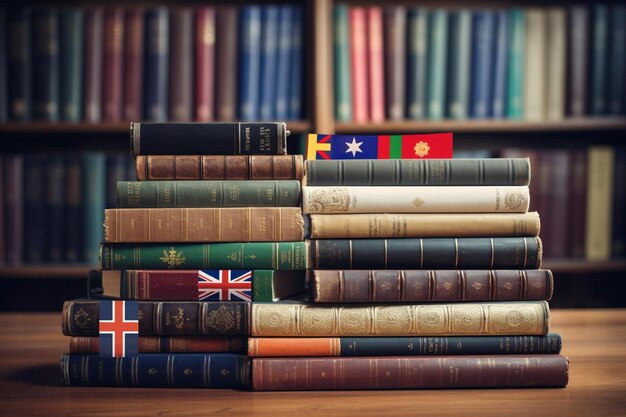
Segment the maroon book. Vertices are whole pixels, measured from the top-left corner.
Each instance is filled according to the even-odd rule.
[[[170,48],[169,95],[170,99],[169,106],[169,117],[171,121],[186,122],[191,121],[193,117],[193,92],[194,88],[193,69],[194,31],[194,27],[193,23],[194,17],[192,8],[173,8],[170,12]]]
[[[195,78],[196,82],[195,95],[195,114],[196,120],[204,122],[214,120],[215,53],[216,30],[215,11],[213,7],[201,7],[196,10],[195,62],[196,68]],[[229,72],[236,73],[235,67],[230,67],[225,61],[220,65],[226,68]]]
[[[237,87],[238,47],[238,10],[232,6],[220,6],[217,10],[216,33],[216,48],[217,62],[221,63],[216,67],[216,83],[219,87],[216,91],[216,116],[217,120],[228,121],[236,120],[237,94]]]
[[[102,89],[103,47],[103,10],[100,8],[88,8],[85,12],[85,32],[84,55],[84,115],[85,121],[92,123],[97,123],[101,121],[102,115]]]
[[[106,9],[104,15],[103,74],[103,89],[102,93],[103,105],[103,121],[108,122],[120,122],[122,119],[122,94],[123,54],[124,24],[124,10],[117,6],[116,8]]]
[[[567,241],[569,242],[569,249],[568,253],[569,257],[582,260],[585,255],[586,206],[587,198],[587,153],[585,149],[578,149],[571,152],[571,164],[569,182],[569,204],[570,218]]]
[[[139,8],[126,9],[124,27],[125,31],[123,64],[124,68],[123,75],[123,119],[129,121],[140,121],[142,118],[142,113],[143,105],[142,101],[143,91],[143,57],[144,35],[144,11]]]
[[[23,201],[24,197],[23,188],[23,157],[20,155],[9,155],[3,157],[4,203],[4,215],[6,247],[6,263],[13,265],[20,264],[23,259],[23,220],[24,206]]]

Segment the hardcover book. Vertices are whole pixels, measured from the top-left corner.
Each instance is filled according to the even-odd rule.
[[[235,72],[231,70],[237,66],[235,65],[229,67],[230,61],[227,62],[217,61],[222,63],[216,67],[215,63],[216,45],[216,13],[214,7],[200,7],[195,10],[195,87],[195,119],[202,122],[212,121],[215,117],[215,105],[216,83],[215,74],[216,70],[220,73],[225,71],[218,67],[227,67],[231,73]],[[221,89],[233,88],[229,83],[223,85],[219,83],[218,94]],[[234,108],[231,117],[222,120],[234,120]],[[234,107],[234,101],[231,97],[230,105]],[[229,53],[235,55],[234,50]],[[190,73],[194,69],[190,66]],[[233,30],[237,27],[233,25]],[[225,58],[230,58],[229,54]],[[236,43],[236,35],[234,41]],[[226,23],[221,22],[222,25]]]
[[[174,336],[170,337],[164,336],[142,336],[138,338],[138,345],[139,353],[246,353],[247,338],[240,336]],[[71,336],[69,344],[69,350],[70,354],[99,354],[99,337],[87,336]]]

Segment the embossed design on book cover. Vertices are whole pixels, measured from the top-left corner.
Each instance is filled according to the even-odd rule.
[[[338,188],[334,188],[320,189],[316,189],[309,193],[309,207],[311,211],[322,212],[344,212],[349,210],[350,200],[350,196],[348,190],[344,188]]]

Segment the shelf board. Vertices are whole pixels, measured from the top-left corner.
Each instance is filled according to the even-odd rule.
[[[401,121],[389,121],[381,123],[336,123],[336,133],[358,134],[391,132],[402,133],[437,132],[472,133],[503,132],[547,132],[570,131],[597,131],[626,130],[626,117],[589,117],[585,118],[567,118],[560,121],[537,121],[497,120],[462,120],[420,121],[405,120]]]
[[[572,259],[545,259],[541,268],[549,269],[556,273],[575,273],[579,274],[586,273],[613,272],[626,271],[626,259],[618,259],[607,261],[592,261]]]
[[[0,134],[13,134],[17,133],[22,134],[61,134],[65,133],[78,134],[118,134],[123,135],[126,140],[129,135],[129,130],[130,122],[112,123],[79,123],[57,122],[10,122],[12,123],[0,124]],[[308,121],[288,121],[287,124],[288,129],[295,134],[306,133],[310,131],[312,124]]]
[[[89,270],[98,268],[94,265],[75,264],[69,265],[60,264],[58,265],[49,265],[41,264],[43,265],[3,267],[0,267],[0,279],[5,278],[86,278]]]

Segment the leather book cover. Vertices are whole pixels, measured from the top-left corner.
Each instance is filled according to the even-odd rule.
[[[103,75],[104,13],[102,8],[94,7],[85,8],[84,74],[83,109],[84,120],[89,123],[97,123],[101,121],[102,117],[102,97]]]
[[[235,180],[290,180],[294,179],[301,180],[303,176],[303,155],[158,155],[142,156],[136,156],[136,176],[139,181],[150,180],[218,180],[222,179]]]
[[[79,263],[83,258],[83,248],[82,244],[83,234],[83,214],[84,194],[83,175],[82,165],[80,157],[76,155],[67,156],[65,165],[64,206],[64,212],[67,220],[65,225],[63,246],[64,250],[64,260],[73,263]]]
[[[570,208],[570,221],[567,238],[568,246],[568,257],[576,259],[583,259],[585,255],[585,235],[587,218],[586,214],[587,188],[587,151],[584,149],[570,150],[571,166],[570,176],[568,186],[568,193],[569,199],[567,203]]]
[[[202,122],[207,122],[215,119],[215,88],[216,82],[215,78],[216,66],[216,62],[221,63],[216,67],[226,66],[227,64],[215,60],[216,42],[216,15],[214,7],[205,6],[195,9],[195,35],[194,40],[195,62],[195,84],[194,88],[195,94],[194,100],[195,104],[195,120]],[[228,67],[227,72],[236,73],[236,67]],[[233,117],[224,120],[234,120],[234,113]]]
[[[219,5],[216,10],[216,29],[215,27],[216,41],[215,48],[216,62],[221,63],[215,67],[215,85],[220,87],[215,89],[215,119],[223,121],[237,120],[237,99],[238,95],[237,86],[237,71],[234,70],[238,68],[238,51],[239,33],[238,10],[236,6],[228,5]]]
[[[123,79],[123,120],[141,120],[143,107],[143,69],[144,37],[144,10],[137,7],[125,9],[124,24]]]
[[[34,120],[51,121],[59,121],[59,27],[58,10],[53,8],[35,8],[32,15],[33,29],[32,45],[33,67],[33,116]]]
[[[246,349],[246,338],[242,336],[174,336],[170,337],[162,336],[141,336],[138,341],[139,353],[245,353]],[[71,336],[69,344],[69,350],[70,354],[99,354],[99,337],[93,336]]]
[[[175,7],[170,9],[169,64],[169,121],[192,121],[194,117],[193,100],[194,90],[197,86],[194,82],[194,10],[189,7]]]
[[[406,100],[405,96],[406,82],[406,41],[407,37],[406,20],[407,15],[406,10],[403,6],[395,6],[384,11],[384,19],[385,23],[384,28],[385,78],[387,96],[386,105],[386,112],[388,120],[403,120],[405,117],[405,106]]]
[[[102,109],[102,120],[106,122],[114,123],[122,121],[123,107],[123,49],[125,33],[124,32],[124,9],[120,7],[105,9],[104,13],[103,64],[102,98],[103,102]]]
[[[567,49],[567,58],[568,62],[566,66],[567,70],[567,111],[569,116],[584,116],[588,114],[589,108],[588,104],[589,96],[590,66],[590,51],[591,27],[589,6],[580,5],[569,6],[567,20],[568,32]]]

